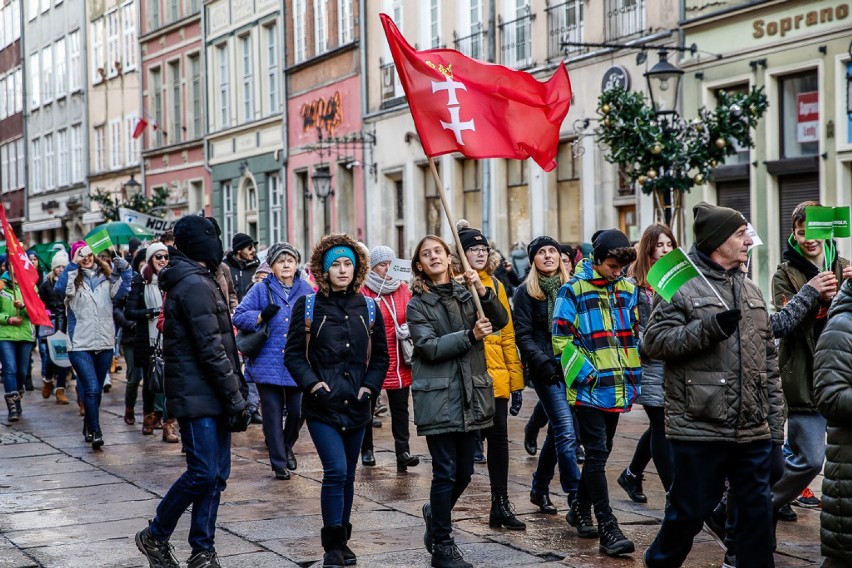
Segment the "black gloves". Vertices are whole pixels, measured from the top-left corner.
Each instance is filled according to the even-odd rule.
[[[278,312],[280,310],[280,306],[276,304],[270,303],[261,311],[260,316],[262,321],[267,322],[271,320]]]
[[[714,316],[718,324],[724,333],[728,336],[732,335],[737,328],[738,324],[742,317],[742,312],[738,309],[733,309],[718,313]]]
[[[150,308],[146,309],[146,317],[149,319],[154,319],[158,317],[161,311],[161,308]]]
[[[230,432],[242,432],[246,431],[251,421],[251,413],[248,407],[246,407],[236,414],[229,415],[228,424]]]
[[[523,401],[523,396],[521,391],[516,391],[511,393],[511,403],[510,407],[509,412],[512,416],[517,416],[521,410]]]

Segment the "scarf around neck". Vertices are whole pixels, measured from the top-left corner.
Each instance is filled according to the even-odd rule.
[[[143,291],[143,295],[146,308],[150,309],[157,308],[161,308],[163,303],[162,293],[159,287],[157,273],[152,271],[151,281],[145,284]],[[159,332],[157,328],[157,318],[155,317],[147,321],[149,340],[149,345],[155,346],[158,338]]]
[[[372,291],[377,294],[381,293],[382,294],[391,294],[397,290],[401,284],[401,280],[390,278],[384,279],[375,272],[371,270],[367,274],[365,285]]]
[[[562,284],[560,275],[558,273],[557,275],[550,277],[539,276],[539,285],[547,300],[548,320],[552,321],[555,302],[560,288]]]

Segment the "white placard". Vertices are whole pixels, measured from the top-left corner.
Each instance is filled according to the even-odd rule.
[[[138,212],[134,210],[123,208],[119,208],[120,221],[130,223],[134,223],[139,225],[158,236],[165,232],[173,229],[178,219],[163,219]]]
[[[397,279],[406,282],[410,282],[412,269],[410,260],[397,258],[392,261],[387,273],[391,278]]]
[[[757,232],[749,222],[747,225],[747,235],[751,238],[753,242],[749,249],[750,250],[755,247],[760,246],[764,244],[760,237],[759,237]]]

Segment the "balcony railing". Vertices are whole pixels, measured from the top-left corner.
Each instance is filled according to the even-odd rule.
[[[561,59],[562,57],[582,52],[582,48],[577,46],[563,46],[564,41],[578,43],[583,42],[584,10],[583,0],[567,0],[546,8],[547,16],[548,40],[548,60]]]
[[[513,20],[504,22],[500,18],[499,25],[501,40],[501,63],[508,67],[519,69],[529,68],[533,65],[532,54],[532,45],[531,24],[536,15],[530,12],[530,7],[526,6],[523,10],[525,14]]]
[[[454,46],[456,50],[473,59],[487,60],[486,45],[486,41],[487,33],[484,29],[482,23],[476,23],[471,26],[470,35],[463,37],[458,37],[454,31]]]
[[[645,28],[645,0],[606,0],[605,28],[607,41],[622,38],[641,33]]]
[[[398,79],[393,61],[383,64],[380,58],[381,95],[383,101],[388,101],[403,96],[403,91],[400,83]]]

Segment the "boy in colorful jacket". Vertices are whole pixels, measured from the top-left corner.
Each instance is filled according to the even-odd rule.
[[[571,505],[567,520],[583,538],[600,538],[600,551],[611,556],[634,552],[634,543],[624,536],[609,504],[605,467],[610,452],[620,413],[630,410],[639,393],[641,374],[637,329],[638,317],[636,288],[621,275],[637,254],[627,238],[620,230],[612,229],[598,232],[593,238],[592,259],[583,259],[576,268],[574,277],[561,287],[554,307],[552,337],[554,353],[562,359],[569,400],[576,413],[581,441],[586,453],[578,495]],[[593,505],[600,530],[592,522],[591,513]]]

